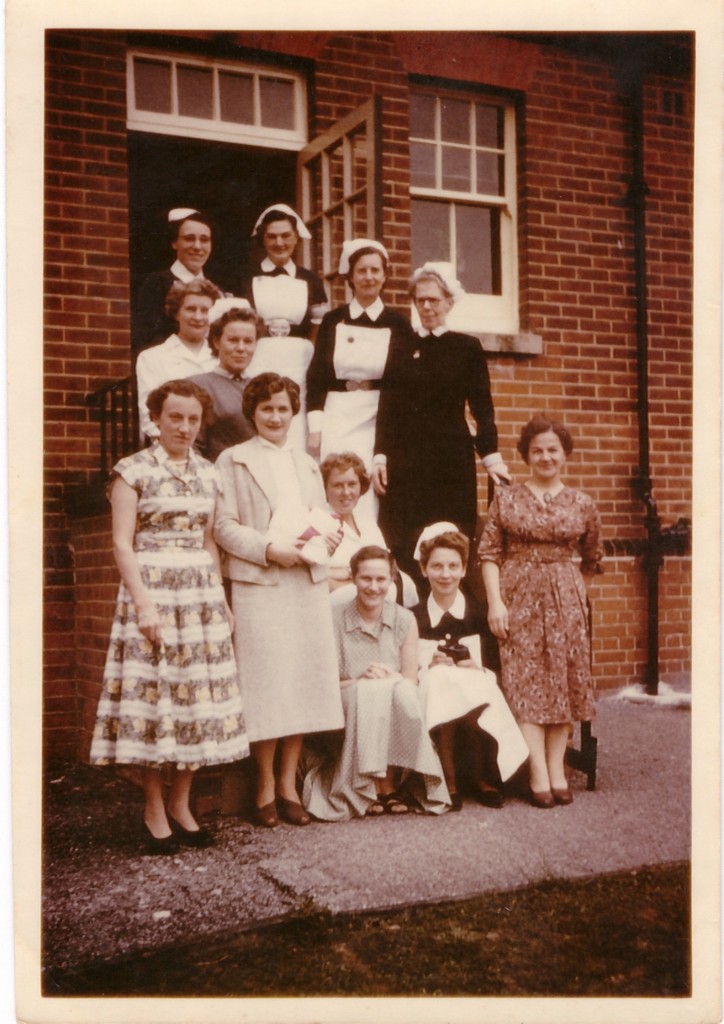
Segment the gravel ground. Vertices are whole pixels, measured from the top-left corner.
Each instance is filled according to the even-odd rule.
[[[607,696],[600,700],[594,732],[599,742],[597,790],[586,793],[584,777],[571,772],[574,805],[543,813],[514,797],[500,810],[488,810],[469,800],[460,814],[377,819],[263,830],[235,817],[210,819],[217,843],[207,850],[186,850],[172,858],[140,856],[141,791],[109,770],[79,766],[47,780],[44,830],[43,961],[46,967],[65,968],[162,948],[205,936],[214,938],[318,910],[340,913],[459,899],[483,893],[510,890],[548,879],[581,878],[647,865],[687,861],[690,856],[690,714],[688,708],[634,703]]]

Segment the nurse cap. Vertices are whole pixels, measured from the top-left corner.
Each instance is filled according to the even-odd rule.
[[[296,225],[297,233],[301,239],[311,239],[311,235],[300,216],[289,206],[282,203],[278,203],[267,207],[258,217],[251,234],[251,238],[257,236],[259,227],[266,216],[273,212],[279,212],[284,217],[290,218]]]
[[[194,215],[198,215],[201,212],[193,208],[175,208],[168,211],[167,219],[169,224],[181,221]]]
[[[448,262],[434,261],[428,261],[414,271],[411,278],[411,284],[413,289],[419,278],[431,274],[439,278],[445,291],[450,295],[454,302],[461,298],[465,292],[460,282],[455,276],[452,264]]]
[[[245,299],[232,296],[226,296],[216,300],[210,310],[208,316],[209,325],[213,323],[226,313],[233,309],[245,310],[252,308],[249,302]]]
[[[359,250],[365,248],[372,248],[380,252],[386,261],[389,262],[389,255],[384,245],[378,241],[366,238],[347,240],[343,242],[338,271],[339,274],[344,276],[348,274],[350,269],[350,257]]]
[[[448,522],[442,521],[427,526],[422,531],[416,545],[413,556],[416,561],[419,561],[421,556],[421,547],[423,543],[430,541],[446,533],[450,532],[459,533],[460,531],[458,525]]]

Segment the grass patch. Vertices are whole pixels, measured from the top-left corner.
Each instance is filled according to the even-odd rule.
[[[468,901],[341,917],[311,912],[309,916],[225,938],[199,941],[110,963],[94,963],[73,971],[46,970],[43,989],[46,996],[94,995],[99,996],[593,996],[657,997],[690,995],[690,875],[688,863],[655,867],[581,881],[553,881],[506,893],[487,894]]]

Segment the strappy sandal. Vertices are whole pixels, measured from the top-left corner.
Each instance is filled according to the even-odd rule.
[[[379,794],[376,799],[368,806],[365,812],[365,816],[374,817],[382,816],[385,812],[385,807]]]
[[[400,816],[409,813],[409,807],[399,796],[396,792],[386,794],[378,794],[377,799],[384,807],[384,813],[395,816]]]

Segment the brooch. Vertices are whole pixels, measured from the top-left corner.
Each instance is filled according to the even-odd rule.
[[[355,339],[354,338],[353,336],[349,336],[347,339],[348,344],[349,343],[353,343]]]

